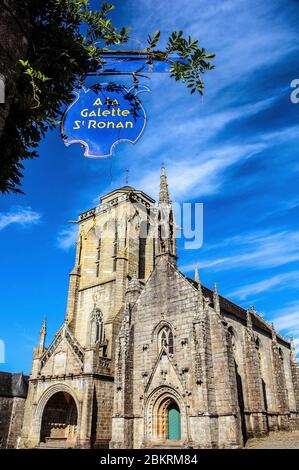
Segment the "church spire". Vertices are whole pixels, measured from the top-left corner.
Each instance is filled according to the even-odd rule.
[[[45,320],[43,320],[40,332],[40,337],[39,342],[38,351],[41,355],[43,353],[44,349],[46,334],[46,318],[43,319]]]
[[[162,163],[160,178],[160,183],[159,200],[159,204],[163,203],[170,204],[170,201],[168,187],[167,178],[166,174],[165,167],[164,163]]]
[[[157,226],[156,247],[155,252],[157,257],[163,254],[169,254],[172,258],[172,262],[176,263],[176,227],[171,200],[170,201],[167,180],[164,163],[163,162],[161,170],[160,183],[159,201],[156,214],[157,218]]]
[[[200,284],[200,281],[198,268],[198,264],[196,262],[194,270],[194,281],[199,284]]]

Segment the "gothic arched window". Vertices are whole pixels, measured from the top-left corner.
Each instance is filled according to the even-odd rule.
[[[101,311],[100,310],[96,310],[96,311],[93,315],[91,320],[90,339],[90,343],[93,344],[98,342],[102,343],[105,337],[104,330],[103,316]]]
[[[230,325],[228,328],[229,335],[230,333],[232,348],[234,353],[235,353],[236,345],[235,337],[233,329]]]
[[[115,233],[114,237],[113,250],[113,272],[115,272],[116,271],[117,263],[118,242],[118,231],[117,220],[115,220],[114,223],[114,227]]]
[[[95,341],[98,342],[98,340],[101,344],[104,339],[104,331],[103,316],[101,312],[97,310],[95,318],[96,324],[96,337]]]
[[[159,337],[159,345],[160,349],[164,347],[169,354],[173,354],[174,349],[174,345],[173,334],[171,329],[169,326],[165,326],[160,330]]]
[[[169,236],[171,248],[173,251],[173,232],[174,228],[173,226],[174,224],[173,213],[171,210],[169,217],[169,228],[170,232]]]
[[[147,221],[142,221],[140,225],[139,246],[139,273],[138,275],[139,279],[144,279],[145,275],[145,260],[146,250],[147,232],[148,228],[147,227]]]
[[[100,266],[101,250],[101,245],[102,239],[101,241],[101,236],[99,236],[97,244],[97,245],[96,251],[97,249],[96,257],[96,277],[99,277],[100,270]]]
[[[279,348],[279,356],[282,362],[284,359],[284,357],[283,352],[281,348]]]
[[[82,264],[81,263],[82,249],[82,237],[81,235],[78,241],[78,265]]]

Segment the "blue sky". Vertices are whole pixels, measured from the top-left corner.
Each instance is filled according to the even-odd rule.
[[[202,282],[210,287],[217,281],[219,292],[245,307],[252,305],[268,320],[273,320],[282,335],[293,334],[299,348],[299,238],[298,213],[299,209],[298,174],[299,105],[290,102],[290,82],[299,76],[298,62],[299,46],[298,26],[299,3],[291,0],[236,0],[230,1],[184,0],[130,0],[113,2],[118,6],[112,16],[116,23],[134,27],[133,37],[143,45],[147,33],[160,29],[163,41],[171,31],[181,29],[199,39],[208,51],[216,53],[216,69],[205,76],[206,91],[204,97],[189,95],[184,86],[173,81],[164,74],[157,74],[150,79],[151,92],[143,95],[142,100],[148,115],[147,127],[140,141],[134,146],[128,143],[117,145],[113,159],[87,159],[78,145],[65,147],[57,130],[50,132],[40,146],[40,158],[26,163],[23,187],[25,194],[0,196],[1,291],[0,302],[1,321],[0,336],[6,347],[6,363],[0,365],[1,370],[30,372],[32,348],[37,344],[40,326],[44,315],[48,320],[48,342],[52,339],[64,318],[68,285],[68,275],[73,266],[75,231],[68,221],[77,218],[78,213],[94,206],[99,195],[124,184],[125,170],[129,168],[130,184],[156,197],[158,190],[161,162],[165,161],[172,199],[177,202],[202,202],[204,206],[204,242],[202,248],[184,251],[182,240],[178,242],[180,268],[185,274],[193,275],[194,264],[198,263]]]

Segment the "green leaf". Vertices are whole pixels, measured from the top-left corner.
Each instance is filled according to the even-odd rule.
[[[90,6],[91,2],[87,0],[28,0],[28,9],[32,14],[31,34],[34,47],[30,48],[28,57],[19,60],[18,65],[22,70],[11,105],[11,116],[1,136],[1,161],[7,162],[7,169],[5,175],[0,171],[0,191],[19,192],[22,175],[22,161],[38,156],[38,151],[34,150],[49,128],[53,128],[60,120],[62,111],[73,99],[70,91],[83,84],[87,74],[97,69],[100,63],[104,63],[102,50],[116,44],[120,45],[127,42],[131,28],[124,27],[116,28],[109,14],[115,6],[105,1],[94,12]],[[183,31],[172,31],[168,39],[166,48],[162,52],[155,50],[162,34],[157,29],[152,36],[148,35],[146,49],[152,60],[169,60],[169,56],[175,54],[187,63],[171,63],[169,76],[177,82],[183,83],[192,95],[196,91],[203,95],[202,74],[215,67],[211,62],[215,55],[198,46],[199,41],[191,36],[184,37]]]

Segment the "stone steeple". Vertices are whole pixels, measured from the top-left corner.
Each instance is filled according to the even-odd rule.
[[[163,203],[168,204],[172,203],[171,202],[169,197],[169,193],[167,179],[164,162],[162,164],[160,178],[160,183],[159,200],[159,204]]]
[[[196,269],[194,282],[176,268],[176,224],[168,189],[164,164],[161,171],[159,204],[141,191],[127,185],[104,195],[99,205],[79,215],[78,222],[79,229],[75,268],[71,275],[68,303],[68,317],[51,342],[45,348],[46,322],[41,325],[40,337],[33,355],[31,379],[18,448],[56,447],[128,449],[164,448],[169,440],[173,447],[203,448],[242,448],[246,438],[265,435],[268,431],[293,429],[299,417],[299,364],[290,363],[290,344],[277,334],[277,342],[272,342],[268,324],[251,311],[245,324],[246,311],[219,294],[216,284],[213,293],[201,283]],[[12,402],[12,418],[23,412],[20,402]],[[9,432],[17,435],[11,420]],[[22,377],[17,378],[17,388],[21,387]],[[254,335],[249,325],[254,320]]]
[[[157,211],[157,225],[156,248],[156,255],[158,256],[166,254],[172,258],[172,262],[176,262],[176,236],[175,232],[176,228],[172,205],[169,194],[166,172],[164,162],[161,169],[159,199]]]
[[[200,281],[198,269],[198,265],[196,264],[195,264],[194,273],[194,281],[198,283],[199,285]]]
[[[40,335],[38,349],[38,353],[41,354],[44,352],[44,348],[46,335],[46,318],[43,319],[45,320],[43,320],[40,332]]]

